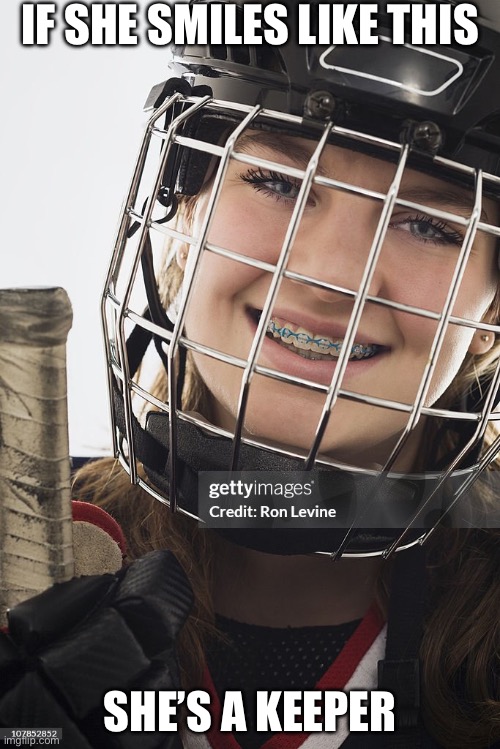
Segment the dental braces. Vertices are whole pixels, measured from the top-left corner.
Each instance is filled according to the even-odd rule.
[[[274,334],[277,333],[283,339],[289,339],[294,338],[300,343],[304,344],[313,343],[322,351],[329,353],[333,348],[339,355],[342,347],[342,342],[333,342],[325,338],[314,338],[303,332],[298,333],[286,327],[278,327],[275,322],[271,320],[268,325],[267,332]],[[372,345],[354,344],[351,349],[350,355],[360,358],[367,358],[374,355],[379,347]]]

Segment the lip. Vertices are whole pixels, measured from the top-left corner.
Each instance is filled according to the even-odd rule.
[[[338,363],[334,358],[330,361],[305,359],[266,336],[263,341],[260,358],[265,360],[265,365],[283,373],[323,385],[329,386]],[[291,313],[284,310],[274,309],[272,318],[278,317],[298,326],[308,328],[318,335],[326,335],[332,338],[344,338],[346,328],[316,320],[308,315],[301,316],[297,311]],[[379,363],[389,353],[390,349],[361,333],[356,335],[356,342],[365,345],[374,344],[382,346],[384,350],[369,359],[349,360],[342,379],[342,384],[364,374]],[[248,307],[246,313],[246,317],[251,328],[252,336],[256,336],[257,324],[252,312],[259,309]],[[295,322],[299,316],[301,322]]]

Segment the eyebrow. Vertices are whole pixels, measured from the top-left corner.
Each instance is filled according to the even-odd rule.
[[[296,142],[295,140],[285,135],[269,131],[261,131],[257,133],[246,134],[239,138],[236,144],[236,150],[239,151],[247,152],[256,146],[263,146],[285,157],[294,161],[296,166],[305,170],[313,154],[313,149],[310,150]],[[316,174],[323,177],[328,177],[327,173],[321,165],[317,165]]]
[[[437,188],[421,185],[423,186],[403,187],[398,194],[398,198],[408,201],[436,208],[450,209],[457,209],[462,210],[464,219],[470,217],[474,207],[474,201],[472,193],[451,188]],[[481,220],[490,223],[486,210],[483,208],[481,212]]]

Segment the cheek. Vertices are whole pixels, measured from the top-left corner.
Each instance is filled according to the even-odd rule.
[[[480,321],[490,317],[490,310],[497,291],[499,282],[498,255],[495,241],[490,239],[486,241],[481,237],[477,241],[478,249],[476,253],[471,255],[454,307],[453,313],[457,316],[472,320]]]
[[[438,327],[438,321],[411,314],[397,313],[396,320],[404,354],[401,372],[406,372],[405,379],[409,388],[413,387],[413,399],[431,358]],[[437,357],[437,363],[434,369],[425,401],[426,406],[430,406],[438,400],[449,387],[460,370],[467,355],[475,330],[471,327],[449,324]],[[488,283],[487,276],[481,275],[482,284],[470,283],[466,278],[453,308],[453,315],[472,320],[481,320],[487,311],[494,296],[495,283]],[[432,284],[430,280],[428,289],[420,286],[409,289],[403,302],[436,312],[442,312],[449,289],[449,284],[436,283]],[[476,276],[475,281],[480,277]]]
[[[390,256],[389,251],[384,257],[385,281],[384,296],[394,301],[441,315],[445,308],[450,297],[453,280],[456,269],[456,256],[444,257],[429,252],[426,256],[410,254],[405,262],[394,263],[394,254]],[[496,252],[493,247],[482,242],[470,257],[451,311],[452,316],[478,322],[487,318],[489,310],[494,299],[498,283],[498,271],[496,265]],[[415,314],[396,313],[401,333],[408,345],[430,348],[437,330],[438,322]],[[466,351],[474,332],[472,328],[449,325],[445,343],[449,341]]]
[[[466,356],[474,333],[472,329],[451,325],[445,337],[439,357],[438,364],[434,372],[427,398],[428,405],[435,403],[443,394],[452,383],[461,367]]]
[[[290,217],[290,210],[278,209],[275,203],[270,201],[266,205],[257,197],[235,189],[229,189],[222,193],[211,223],[208,238],[209,242],[222,248],[234,251],[245,256],[272,263],[276,262],[286,235]],[[204,200],[196,223],[202,220],[207,200]]]
[[[427,258],[415,253],[410,253],[401,259],[399,247],[396,252],[392,251],[383,254],[380,263],[384,272],[385,294],[390,300],[416,308],[438,313],[442,312],[453,276],[453,268],[452,263],[436,262],[436,258]],[[407,315],[415,321],[414,326],[430,327],[434,324],[427,319],[413,315]]]
[[[418,248],[404,243],[400,232],[390,232],[383,248],[379,262],[384,269],[385,279],[388,286],[385,291],[389,299],[440,314],[443,310],[449,296],[452,283],[457,271],[459,256],[458,248],[435,247],[431,245]],[[455,299],[452,314],[472,320],[481,320],[487,312],[493,300],[498,283],[498,273],[496,241],[480,232],[476,238]]]
[[[196,300],[196,306],[199,310],[198,318],[205,314],[202,310],[203,304],[209,302],[217,306],[212,308],[211,313],[216,314],[218,305],[223,305],[225,299],[233,297],[243,287],[251,283],[258,274],[257,270],[237,260],[224,257],[203,247],[191,298]],[[256,244],[250,229],[252,225],[247,218],[242,218],[241,214],[245,215],[246,209],[240,206],[238,218],[236,219],[232,204],[222,194],[217,210],[214,214],[207,236],[207,243],[224,250],[229,250],[247,256],[252,256],[252,249]],[[209,195],[205,194],[198,202],[196,215],[193,222],[192,231],[194,237],[201,237]],[[189,254],[184,278],[189,278],[194,268],[194,252]]]
[[[286,232],[288,220],[270,215],[257,206],[251,198],[245,202],[240,194],[223,193],[208,230],[207,243],[216,247],[271,264],[276,263]],[[202,254],[191,298],[197,303],[192,302],[188,317],[191,328],[196,320],[196,328],[203,324],[203,319],[216,317],[226,304],[228,308],[239,295],[245,296],[247,290],[254,286],[256,299],[263,301],[272,279],[272,273],[254,267],[236,259],[228,258],[203,248]],[[209,196],[205,195],[199,202],[192,228],[193,236],[200,238]],[[194,267],[194,253],[190,252],[185,272],[186,280],[190,277]],[[253,298],[254,291],[248,295]]]

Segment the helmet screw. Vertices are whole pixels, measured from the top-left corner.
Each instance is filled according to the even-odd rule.
[[[333,114],[336,107],[336,101],[334,97],[329,91],[323,90],[317,90],[309,93],[306,98],[304,105],[304,115],[313,119],[328,120]]]
[[[415,146],[420,149],[433,154],[436,154],[443,141],[443,135],[439,126],[435,123],[431,121],[423,121],[415,124],[412,134],[412,139]]]

